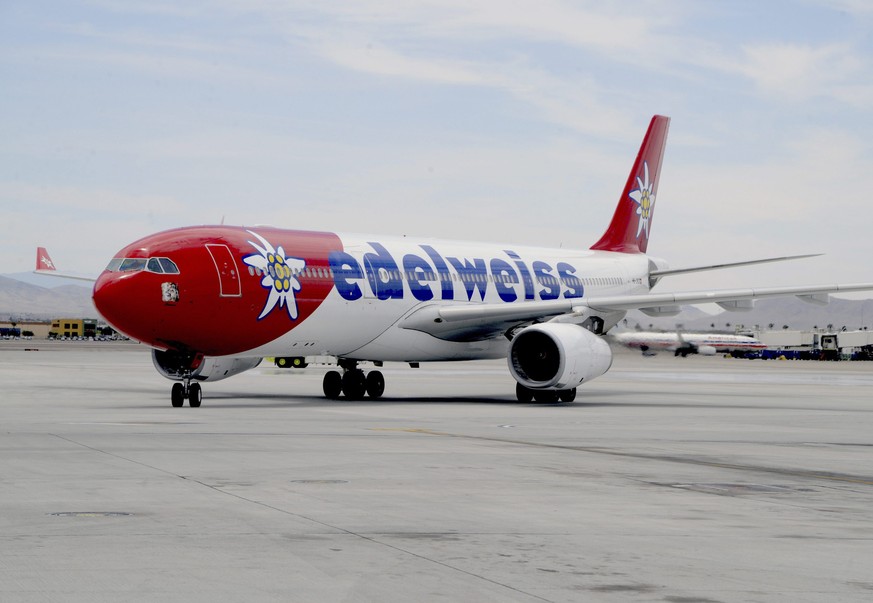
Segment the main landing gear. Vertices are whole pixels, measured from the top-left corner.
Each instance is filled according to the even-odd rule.
[[[557,403],[559,400],[566,403],[574,401],[576,396],[576,388],[564,390],[535,390],[524,386],[520,383],[516,384],[516,395],[519,402],[525,403],[529,403],[534,400],[539,403]]]
[[[363,370],[357,368],[357,361],[340,359],[339,364],[343,370],[342,375],[339,371],[331,370],[325,374],[323,382],[323,391],[326,398],[333,399],[339,399],[342,393],[347,400],[361,400],[366,395],[373,399],[379,399],[384,392],[385,382],[383,374],[376,369],[365,374]]]
[[[182,407],[186,398],[189,402],[189,407],[200,407],[202,400],[202,390],[200,384],[196,382],[191,383],[187,378],[180,382],[174,383],[171,390],[171,402],[173,407]]]

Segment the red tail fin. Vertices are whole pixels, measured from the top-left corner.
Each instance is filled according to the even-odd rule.
[[[53,271],[56,270],[54,264],[49,255],[47,251],[44,247],[38,247],[37,251],[36,262],[36,270],[49,270]]]
[[[590,249],[628,253],[645,253],[650,232],[661,166],[670,118],[657,115],[653,117],[609,226],[605,233]]]

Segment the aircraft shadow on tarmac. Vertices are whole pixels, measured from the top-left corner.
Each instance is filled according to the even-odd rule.
[[[209,392],[204,398],[202,412],[210,407],[227,409],[242,408],[343,408],[388,406],[403,404],[460,404],[507,406],[522,408],[559,407],[586,409],[597,408],[666,408],[710,408],[714,410],[737,409],[757,411],[770,410],[793,411],[808,411],[813,410],[849,412],[873,412],[873,408],[867,409],[834,407],[832,403],[788,406],[761,402],[750,404],[711,403],[712,398],[733,396],[713,394],[699,401],[651,402],[638,398],[650,396],[634,390],[601,390],[585,394],[580,393],[573,403],[521,403],[508,395],[504,398],[488,396],[407,396],[399,397],[385,396],[377,400],[366,398],[352,402],[344,399],[329,400],[319,396],[292,393],[222,392]],[[122,404],[126,408],[146,409],[170,405],[164,388],[128,387],[124,391],[129,394],[139,394],[150,403],[133,406]],[[91,384],[80,389],[98,392],[116,392],[116,387],[111,384],[104,385]],[[69,391],[69,385],[41,384],[40,390]],[[618,397],[623,401],[609,401]]]
[[[574,402],[538,403],[521,403],[508,396],[504,398],[485,396],[409,396],[398,397],[384,396],[377,400],[367,399],[350,401],[343,399],[329,400],[319,396],[289,393],[214,392],[205,397],[201,411],[210,407],[226,409],[259,408],[352,408],[383,407],[406,404],[425,405],[446,404],[508,406],[519,408],[537,408],[548,407],[588,409],[595,408],[635,409],[642,408],[710,408],[714,410],[735,409],[763,411],[768,410],[803,411],[816,410],[810,407],[789,407],[764,403],[752,404],[714,404],[705,402],[665,402],[627,401],[640,393],[635,391],[599,391],[588,399],[580,395]],[[607,398],[621,398],[626,401],[608,401]],[[158,406],[165,405],[162,397]],[[834,410],[831,406],[820,410]],[[150,405],[141,408],[154,407]],[[149,394],[155,393],[150,389]]]

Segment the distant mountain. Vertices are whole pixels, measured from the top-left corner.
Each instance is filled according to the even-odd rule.
[[[750,329],[755,327],[768,328],[780,329],[787,325],[791,330],[806,330],[814,327],[825,328],[830,324],[837,330],[845,326],[850,330],[873,326],[873,299],[863,300],[851,300],[832,298],[830,303],[824,306],[807,303],[795,297],[759,299],[752,310],[745,312],[723,312],[713,315],[706,314],[693,307],[683,307],[683,312],[674,317],[651,318],[639,312],[629,312],[627,318],[627,326],[631,328],[638,324],[644,329],[648,329],[650,324],[656,329],[674,330],[678,325],[687,330],[722,330],[733,331],[739,324]]]
[[[99,316],[91,299],[91,287],[79,285],[64,285],[52,288],[43,287],[0,276],[0,320],[6,320],[10,318],[23,319],[43,319],[69,317],[95,318]]]

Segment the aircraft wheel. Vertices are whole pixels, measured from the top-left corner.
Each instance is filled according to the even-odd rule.
[[[193,408],[200,407],[202,400],[202,390],[200,384],[195,382],[189,385],[188,397],[189,401],[189,406]]]
[[[184,387],[182,383],[178,382],[173,384],[171,391],[171,403],[173,407],[182,407],[184,402],[185,397],[184,392]]]
[[[572,402],[575,400],[577,391],[575,387],[571,389],[563,390],[558,391],[558,395],[559,399],[563,402]]]
[[[381,397],[384,392],[385,382],[383,374],[379,371],[370,371],[366,377],[366,392],[369,397],[373,399],[377,399]]]
[[[339,398],[342,391],[342,377],[338,371],[331,370],[326,373],[323,380],[323,391],[326,398],[335,400]]]
[[[285,357],[277,357],[275,360],[275,365],[280,368],[286,368],[288,363],[288,359]]]
[[[539,390],[534,392],[534,399],[539,403],[554,403],[558,401],[558,392],[555,390]]]
[[[352,369],[345,372],[342,377],[342,391],[346,398],[350,400],[359,400],[363,398],[366,390],[366,382],[364,374],[360,369]]]
[[[522,403],[530,403],[533,399],[534,393],[531,389],[526,387],[520,383],[517,383],[516,388],[516,392],[517,400]]]
[[[291,359],[291,364],[293,368],[300,368],[298,369],[306,368],[308,365],[304,357],[295,357]]]

